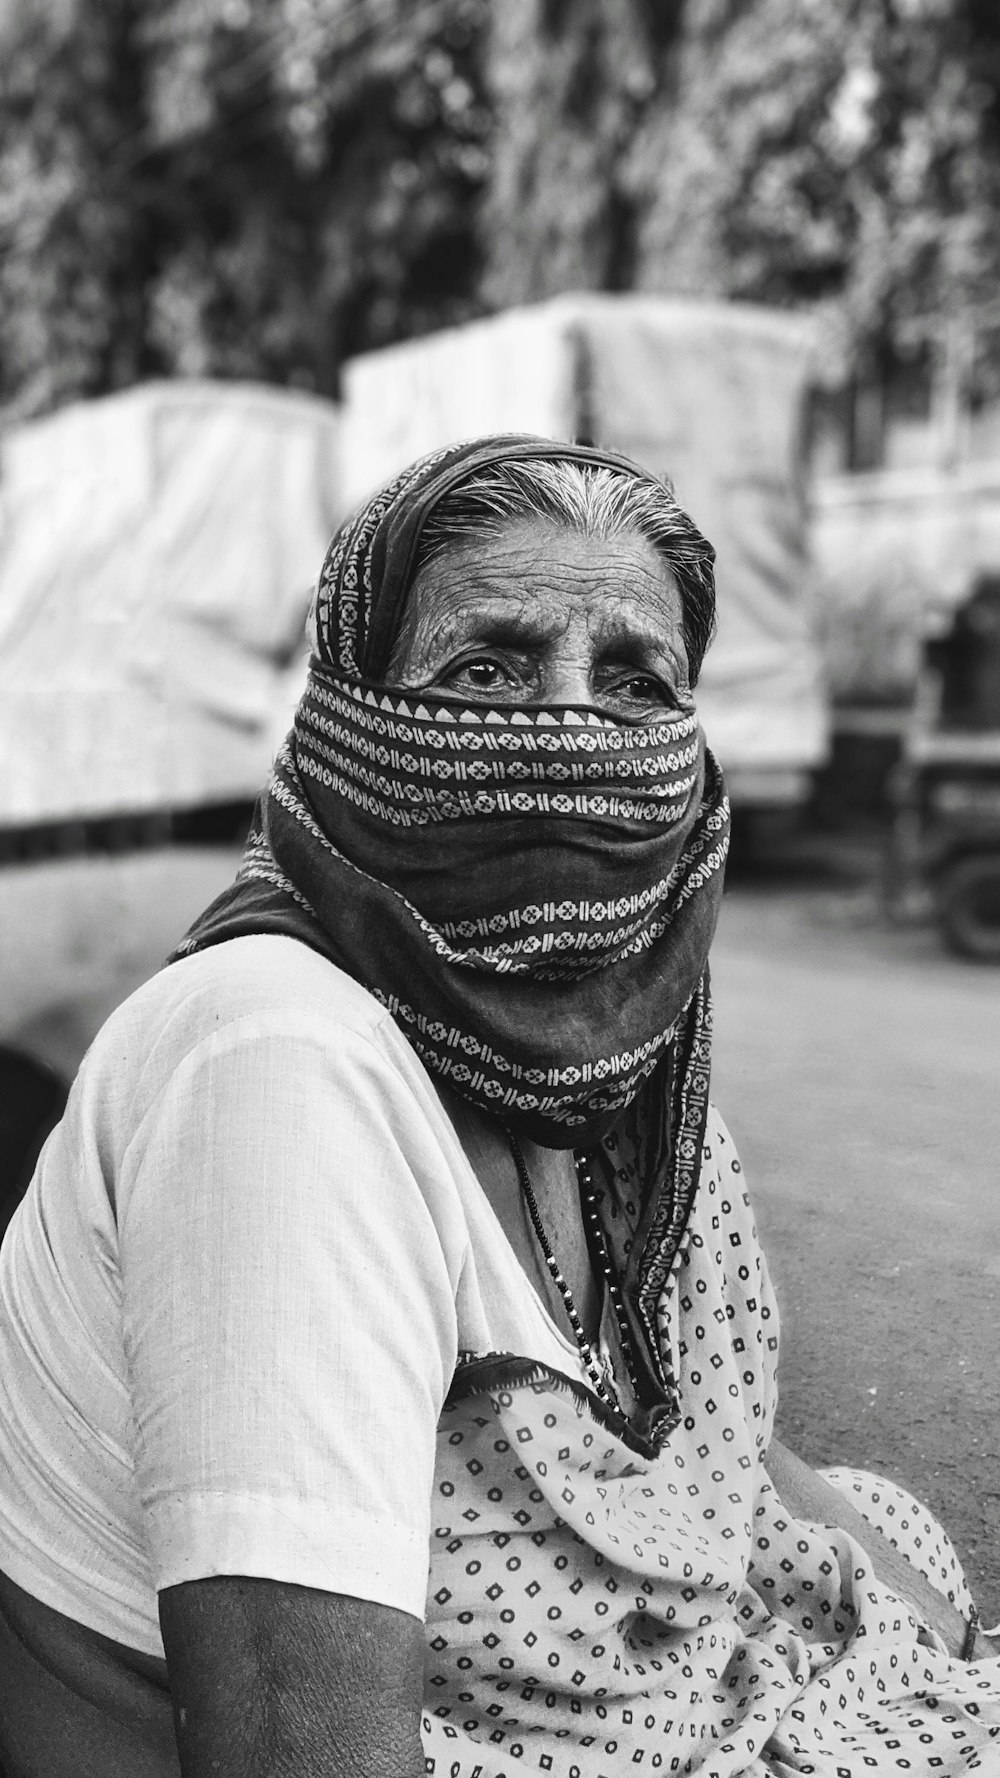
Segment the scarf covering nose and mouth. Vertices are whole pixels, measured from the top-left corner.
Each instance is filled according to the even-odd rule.
[[[535,457],[606,465],[649,480],[626,460],[586,447],[515,437],[442,451],[413,466],[370,501],[335,537],[323,567],[313,615],[313,654],[306,689],[255,818],[239,878],[190,931],[179,956],[240,932],[286,930],[324,953],[381,999],[433,1074],[522,1134],[560,1147],[602,1134],[664,1057],[702,980],[722,886],[729,817],[720,778],[691,712],[642,726],[571,708],[492,709],[446,696],[400,693],[380,681],[406,607],[423,522],[444,493],[487,463]]]
[[[626,460],[594,448],[509,436],[452,448],[421,460],[374,497],[332,540],[314,603],[312,657],[306,689],[257,810],[237,881],[199,918],[175,956],[251,932],[300,938],[359,981],[385,1006],[432,1075],[518,1134],[555,1147],[587,1148],[615,1203],[612,1252],[644,1324],[661,1388],[665,1381],[653,1329],[655,1302],[677,1250],[696,1185],[707,1106],[711,1027],[706,960],[721,898],[730,817],[720,775],[691,711],[641,726],[574,708],[501,708],[388,686],[384,675],[410,592],[422,525],[444,493],[483,467],[505,459],[558,459],[611,468],[661,486]]]

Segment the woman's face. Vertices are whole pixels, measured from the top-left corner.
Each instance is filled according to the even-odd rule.
[[[437,689],[490,705],[573,704],[638,721],[655,722],[692,707],[680,592],[657,550],[635,531],[606,541],[588,538],[554,523],[514,520],[482,544],[456,545],[427,564],[416,577],[404,627],[393,653],[388,675],[391,682],[412,689]]]

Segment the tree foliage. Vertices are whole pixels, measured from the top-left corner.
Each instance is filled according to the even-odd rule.
[[[36,413],[72,395],[96,393],[154,374],[254,376],[332,392],[343,355],[469,312],[478,252],[468,220],[485,173],[486,112],[479,92],[477,59],[482,0],[292,0],[59,0],[24,0],[5,22],[0,55],[0,398],[13,412]]]
[[[0,408],[23,415],[157,374],[254,376],[333,392],[344,355],[490,309],[578,288],[683,292],[820,308],[830,322],[831,378],[865,354],[908,349],[942,318],[992,299],[1000,264],[1000,12],[991,0],[641,0],[23,0],[0,15]]]
[[[488,306],[502,307],[574,289],[628,289],[634,272],[634,203],[625,175],[628,149],[640,117],[655,91],[654,50],[639,0],[512,0],[493,11],[487,45],[485,74],[494,121],[490,174],[479,223],[484,249],[483,296]]]
[[[917,322],[984,299],[994,287],[1000,261],[1000,138],[997,127],[1000,21],[989,7],[958,0],[848,0],[834,8],[819,0],[692,0],[672,74],[674,102],[652,112],[635,146],[636,176],[650,194],[640,249],[640,283],[651,289],[695,291],[781,304],[823,303],[849,355],[875,342],[906,343]]]

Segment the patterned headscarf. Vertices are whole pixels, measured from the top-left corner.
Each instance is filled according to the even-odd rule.
[[[627,460],[592,448],[512,436],[456,447],[420,461],[377,494],[333,539],[314,606],[313,652],[307,686],[259,807],[237,881],[195,925],[177,956],[243,933],[281,932],[301,938],[363,984],[384,1004],[431,1073],[514,1131],[555,1147],[589,1147],[614,1199],[621,1271],[643,1269],[641,1296],[650,1306],[684,1222],[696,1181],[707,1098],[710,1034],[706,957],[720,903],[729,813],[720,777],[692,712],[642,725],[573,708],[497,708],[389,686],[384,677],[412,584],[423,525],[442,497],[482,468],[509,459],[560,459],[609,468],[667,491]],[[690,525],[689,546],[710,567],[711,549]]]

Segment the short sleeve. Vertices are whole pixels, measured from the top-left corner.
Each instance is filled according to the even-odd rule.
[[[119,1177],[117,1199],[124,1339],[131,1388],[136,1472],[156,1589],[219,1573],[262,1576],[362,1597],[424,1615],[436,1426],[457,1354],[456,1285],[464,1254],[464,1226],[441,1212],[441,1157],[428,1111],[386,1049],[368,1034],[271,1012],[244,1017],[202,1040],[189,1052],[139,1122]]]

